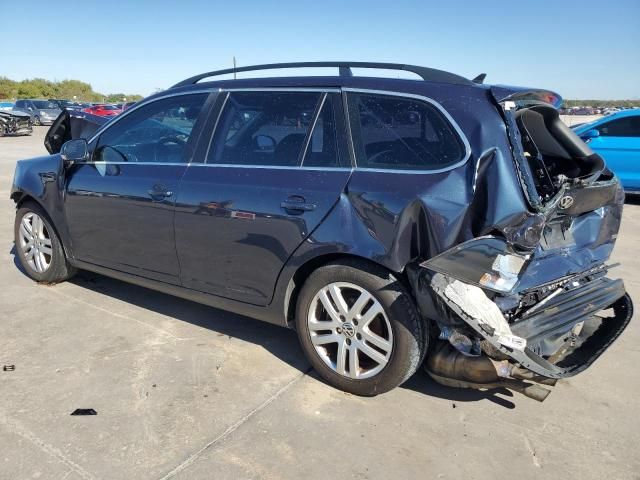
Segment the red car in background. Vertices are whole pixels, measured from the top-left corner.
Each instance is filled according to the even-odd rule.
[[[103,104],[95,105],[84,109],[81,111],[95,115],[102,116],[114,116],[119,114],[123,111],[117,107],[113,105]]]

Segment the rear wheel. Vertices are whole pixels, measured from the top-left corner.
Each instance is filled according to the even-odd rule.
[[[75,273],[75,269],[68,264],[62,245],[48,217],[42,208],[36,204],[27,202],[17,210],[14,228],[16,252],[20,262],[27,275],[38,282],[49,283],[57,283],[68,279]]]
[[[296,320],[297,331],[303,350],[316,371],[332,386],[359,395],[371,396],[388,391],[404,382],[416,371],[425,351],[425,326],[419,318],[413,301],[399,281],[389,273],[382,269],[363,262],[349,261],[326,265],[313,272],[304,284],[298,300]]]

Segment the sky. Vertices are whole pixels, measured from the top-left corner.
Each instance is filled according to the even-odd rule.
[[[372,61],[414,64],[447,70],[471,78],[486,72],[486,83],[521,85],[551,89],[570,99],[640,99],[640,0],[603,0],[510,1],[352,0],[280,1],[258,0],[193,1],[141,0],[82,1],[0,0],[0,28],[3,46],[0,50],[0,75],[15,80],[38,77],[50,80],[76,79],[90,83],[97,92],[149,94],[197,73],[231,67],[234,55],[239,66],[264,63],[333,60]]]

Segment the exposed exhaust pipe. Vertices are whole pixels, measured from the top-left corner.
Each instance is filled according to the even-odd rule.
[[[515,391],[542,403],[551,392],[547,389],[535,384],[523,382],[527,380],[552,386],[557,381],[534,374],[528,370],[513,366],[507,361],[494,361],[485,355],[475,357],[464,355],[446,342],[440,342],[428,359],[425,365],[427,373],[437,382],[446,386],[464,388],[482,389],[505,388]]]

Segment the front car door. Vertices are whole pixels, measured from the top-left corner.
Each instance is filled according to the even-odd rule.
[[[608,121],[600,124],[595,127],[599,132],[599,136],[589,140],[589,146],[604,158],[608,167],[619,177],[625,190],[640,191],[640,115],[630,115]]]
[[[175,201],[180,180],[192,158],[201,120],[205,115],[208,93],[193,93],[161,98],[142,105],[111,124],[90,143],[91,161],[71,167],[67,177],[65,211],[74,257],[85,262],[170,283],[179,284],[179,267],[175,249],[173,222]]]
[[[182,181],[176,207],[176,245],[182,272],[183,285],[193,289],[257,305],[269,304],[280,271],[290,256],[335,205],[344,189],[351,172],[350,162],[346,150],[341,98],[338,90],[298,91],[240,91],[222,92],[218,101],[219,114],[205,164],[190,166]]]

